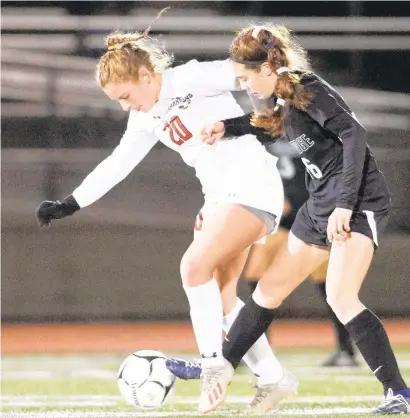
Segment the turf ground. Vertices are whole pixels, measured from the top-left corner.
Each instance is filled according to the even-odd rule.
[[[174,393],[163,409],[152,411],[138,410],[126,404],[121,398],[117,389],[116,376],[117,369],[128,352],[121,354],[71,354],[47,356],[39,355],[4,355],[2,363],[2,416],[10,418],[31,417],[63,418],[72,417],[84,418],[91,417],[192,417],[203,416],[196,412],[196,407],[199,385],[197,381],[177,381]],[[309,417],[370,417],[370,407],[377,405],[381,398],[381,386],[364,364],[358,369],[339,369],[331,370],[320,368],[319,364],[328,353],[328,349],[309,348],[305,349],[279,349],[277,354],[283,364],[300,379],[299,395],[284,402],[280,409],[271,413],[276,416]],[[249,383],[251,376],[245,368],[240,368],[230,388],[227,403],[211,417],[241,416],[246,405],[253,395],[253,390]],[[397,357],[405,378],[410,382],[410,346],[397,346],[396,351]]]

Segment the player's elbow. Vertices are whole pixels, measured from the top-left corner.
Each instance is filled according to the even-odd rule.
[[[343,143],[346,143],[353,140],[356,144],[365,144],[366,142],[367,136],[367,132],[365,128],[357,122],[358,123],[354,122],[355,123],[350,123],[343,128],[340,133],[339,136]]]

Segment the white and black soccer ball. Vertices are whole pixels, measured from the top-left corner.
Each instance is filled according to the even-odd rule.
[[[167,357],[162,353],[158,351],[148,350],[141,350],[134,353],[127,357],[119,368],[118,377],[118,386],[121,393],[128,403],[138,408],[147,409],[152,409],[161,407],[169,397],[175,384],[175,376],[167,369],[165,364]]]

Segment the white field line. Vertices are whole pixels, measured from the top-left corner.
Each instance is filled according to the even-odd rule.
[[[2,375],[2,379],[25,379],[44,380],[51,379],[84,378],[92,378],[106,380],[117,379],[117,372],[108,370],[98,369],[77,369],[75,370],[60,370],[56,371],[44,370],[35,370],[29,371],[25,370],[3,371]]]
[[[104,374],[112,376],[116,373],[116,364],[120,365],[123,358],[111,359],[91,359],[77,358],[56,360],[52,358],[39,358],[30,360],[24,359],[20,361],[6,357],[2,359],[2,372],[3,378],[8,375],[15,374],[17,379],[18,373],[33,373],[34,379],[36,373],[43,373],[45,377],[47,373],[54,376],[54,373],[63,373],[67,375],[73,374],[77,374],[81,377],[81,373],[95,373],[98,378],[98,373]],[[284,359],[279,357],[284,366],[300,374],[349,374],[356,371],[367,371],[367,366],[362,362],[360,368],[324,368],[319,366],[319,362],[323,360],[323,355],[315,361],[307,355],[305,357],[295,358],[289,357]],[[398,361],[400,369],[410,369],[410,358],[402,359],[399,356]],[[102,368],[100,366],[110,364],[109,368]],[[190,359],[190,355],[183,358]],[[241,370],[247,370],[244,366]]]
[[[34,369],[40,367],[49,370],[73,369],[73,367],[86,368],[101,368],[102,365],[120,365],[125,357],[120,355],[114,356],[108,354],[105,356],[96,355],[90,356],[62,356],[25,356],[17,358],[5,355],[2,359],[2,370],[25,369]],[[287,367],[304,368],[304,367],[316,370],[330,370],[321,368],[319,365],[325,358],[326,354],[311,353],[307,352],[306,354],[283,354],[279,353],[276,357]],[[410,354],[399,352],[397,358],[400,368],[410,368]],[[183,358],[187,360],[192,360],[197,359],[197,356],[166,353],[171,357]],[[362,367],[366,367],[365,363],[360,359]]]
[[[371,381],[376,381],[374,376],[353,375],[355,374],[349,375],[323,374],[324,375],[308,374],[299,374],[297,370],[291,369],[292,373],[297,377],[300,382],[319,381],[332,381],[336,380],[345,382],[356,381],[364,382]],[[254,376],[245,374],[235,375],[233,382],[254,381]]]
[[[142,418],[147,417],[152,418],[173,417],[177,418],[184,417],[203,417],[204,415],[194,411],[178,411],[156,412],[152,411],[146,412],[73,412],[51,411],[49,412],[42,412],[36,413],[32,412],[20,413],[10,412],[12,413],[3,413],[2,417],[7,418],[95,418]],[[293,409],[273,411],[266,415],[275,416],[315,416],[319,415],[328,416],[354,414],[370,413],[370,408],[339,408],[320,408],[308,410],[304,409]],[[249,416],[248,414],[235,410],[220,410],[208,415],[211,416],[216,415],[223,416]]]
[[[25,370],[3,371],[1,376],[2,380],[7,379],[13,380],[26,379],[40,380],[57,379],[89,378],[105,380],[117,379],[117,372],[115,371],[100,369],[75,369],[73,370],[56,370],[52,371],[48,370]],[[325,380],[335,378],[339,378],[346,381],[369,380],[374,380],[374,376],[369,372],[369,374],[363,374],[363,370],[351,369],[349,370],[337,368],[330,370],[320,370],[313,368],[291,368],[292,372],[298,376],[302,380]],[[248,372],[236,374],[235,380],[248,380],[251,376]]]
[[[122,396],[108,395],[87,395],[65,396],[23,395],[25,396],[1,396],[1,402],[3,406],[36,407],[52,406],[65,407],[105,406],[114,406],[123,401]],[[359,403],[368,402],[377,402],[382,400],[381,396],[368,395],[366,396],[312,396],[296,397],[283,401],[284,404],[315,404],[350,403],[355,402]],[[198,403],[198,397],[188,396],[174,396],[168,400],[168,405],[183,404],[192,405]],[[228,396],[225,403],[242,404],[250,403],[253,397],[243,396]]]

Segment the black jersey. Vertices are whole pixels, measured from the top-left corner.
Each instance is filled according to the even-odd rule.
[[[287,229],[290,229],[296,216],[298,210],[308,198],[308,193],[306,189],[304,181],[305,177],[305,167],[301,161],[297,152],[287,141],[282,140],[278,140],[266,146],[266,149],[272,154],[278,157],[278,169],[282,178],[284,190],[285,198],[289,202],[290,208],[289,212],[282,216],[280,226]]]
[[[313,217],[329,216],[335,207],[346,208],[357,211],[367,210],[372,211],[384,210],[390,206],[390,197],[385,180],[366,142],[366,132],[342,97],[326,82],[314,73],[307,73],[302,76],[301,83],[312,96],[305,112],[292,105],[286,105],[285,131],[282,138],[289,142],[298,154],[306,169],[306,187],[309,193],[308,205]],[[251,114],[224,121],[226,137],[252,132],[265,146],[270,144],[275,140],[265,133],[264,129],[252,127],[250,123]]]

